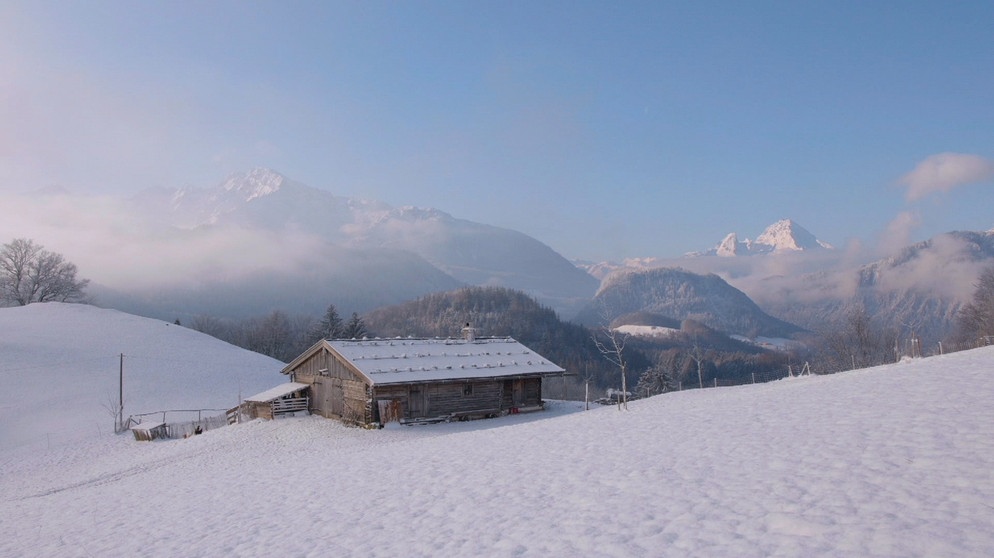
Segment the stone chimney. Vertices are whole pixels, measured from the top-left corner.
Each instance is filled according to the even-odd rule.
[[[475,340],[475,335],[476,331],[475,328],[471,327],[471,325],[468,321],[462,329],[463,336],[466,341],[471,342]]]

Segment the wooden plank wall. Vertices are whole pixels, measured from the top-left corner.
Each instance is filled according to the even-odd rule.
[[[372,422],[372,398],[367,385],[363,382],[351,380],[343,380],[344,407],[344,411],[342,416],[344,420],[360,424],[368,424]]]
[[[538,377],[539,378],[528,378],[524,380],[525,384],[525,405],[531,406],[539,404],[542,398],[541,394],[542,388],[542,378]]]
[[[273,420],[272,407],[268,402],[246,402],[245,404],[248,416],[253,419],[258,418]]]
[[[486,382],[431,384],[426,387],[428,401],[425,416],[430,417],[477,411],[500,412],[501,406],[502,383],[495,381]]]
[[[330,418],[339,418],[352,422],[367,423],[372,421],[371,403],[365,395],[359,395],[367,390],[362,378],[353,373],[349,367],[326,350],[321,350],[302,362],[292,371],[296,381],[312,385],[312,394],[309,412]],[[358,388],[356,384],[363,387]]]

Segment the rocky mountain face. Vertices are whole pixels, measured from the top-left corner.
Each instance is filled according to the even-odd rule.
[[[646,270],[618,272],[606,278],[591,304],[578,315],[577,320],[588,325],[603,325],[620,316],[636,312],[648,312],[680,320],[693,320],[719,331],[753,338],[761,336],[787,338],[803,332],[802,328],[766,314],[745,294],[714,274],[701,275],[678,268],[658,268]]]
[[[795,256],[803,254],[821,254],[833,252],[834,248],[831,244],[817,239],[813,234],[792,220],[784,219],[770,225],[753,240],[746,238],[741,240],[737,233],[730,233],[714,247],[707,250],[687,253],[679,260],[652,257],[630,258],[619,261],[588,262],[578,261],[573,264],[602,281],[612,273],[621,270],[635,270],[677,266],[691,267],[694,271],[705,270],[729,275],[728,270],[736,270],[741,266],[733,263],[738,256]]]
[[[101,295],[142,305],[146,313],[157,304],[179,314],[183,298],[203,299],[204,304],[223,302],[227,295],[238,299],[240,293],[253,293],[250,301],[241,296],[243,312],[269,311],[280,301],[283,309],[306,307],[317,314],[331,302],[345,309],[361,311],[464,285],[497,285],[524,291],[565,316],[572,316],[595,292],[598,282],[541,242],[519,232],[460,219],[434,209],[407,207],[395,208],[381,202],[343,197],[296,182],[268,169],[256,169],[248,173],[233,175],[215,188],[149,189],[130,200],[135,212],[167,234],[182,235],[193,251],[212,249],[195,245],[200,237],[217,236],[217,231],[250,231],[255,234],[294,238],[302,253],[287,253],[279,263],[223,284],[199,285],[194,293],[187,287],[155,293],[105,293]],[[258,254],[244,253],[239,256],[251,261]],[[221,305],[230,313],[235,301]]]
[[[747,255],[754,255],[777,254],[787,252],[827,250],[834,249],[831,245],[818,239],[810,232],[795,222],[789,219],[783,219],[769,226],[755,240],[745,239],[740,241],[737,233],[730,233],[714,248],[701,252],[691,253],[687,256],[710,256],[731,257]]]

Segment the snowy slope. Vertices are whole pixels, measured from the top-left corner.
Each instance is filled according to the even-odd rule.
[[[994,545],[994,392],[994,349],[983,349],[825,377],[806,377],[758,385],[679,392],[632,403],[626,413],[609,406],[572,414],[542,413],[476,422],[368,431],[316,417],[258,421],[215,430],[186,440],[139,443],[120,436],[15,458],[0,454],[0,556],[541,556],[988,556]]]
[[[46,303],[14,308],[0,308],[0,451],[23,446],[46,447],[107,434],[113,431],[113,415],[106,407],[117,408],[121,352],[124,356],[124,416],[160,410],[213,408],[226,409],[237,405],[240,390],[245,397],[284,381],[279,372],[284,364],[269,357],[247,351],[192,330],[169,323],[85,305]]]

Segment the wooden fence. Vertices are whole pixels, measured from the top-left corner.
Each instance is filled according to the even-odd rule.
[[[308,411],[309,403],[309,398],[305,397],[299,398],[290,398],[276,399],[271,402],[273,416],[275,417],[282,414],[293,413],[299,411]]]
[[[187,437],[231,424],[230,419],[232,410],[237,412],[237,408],[230,410],[218,409],[174,410],[158,411],[131,415],[126,423],[129,427],[151,421],[164,423],[165,437],[174,439]],[[196,418],[189,418],[185,420],[169,420],[168,416],[171,412],[174,416],[183,413],[190,417],[196,412]],[[205,416],[205,413],[215,413],[220,411],[220,414]]]

